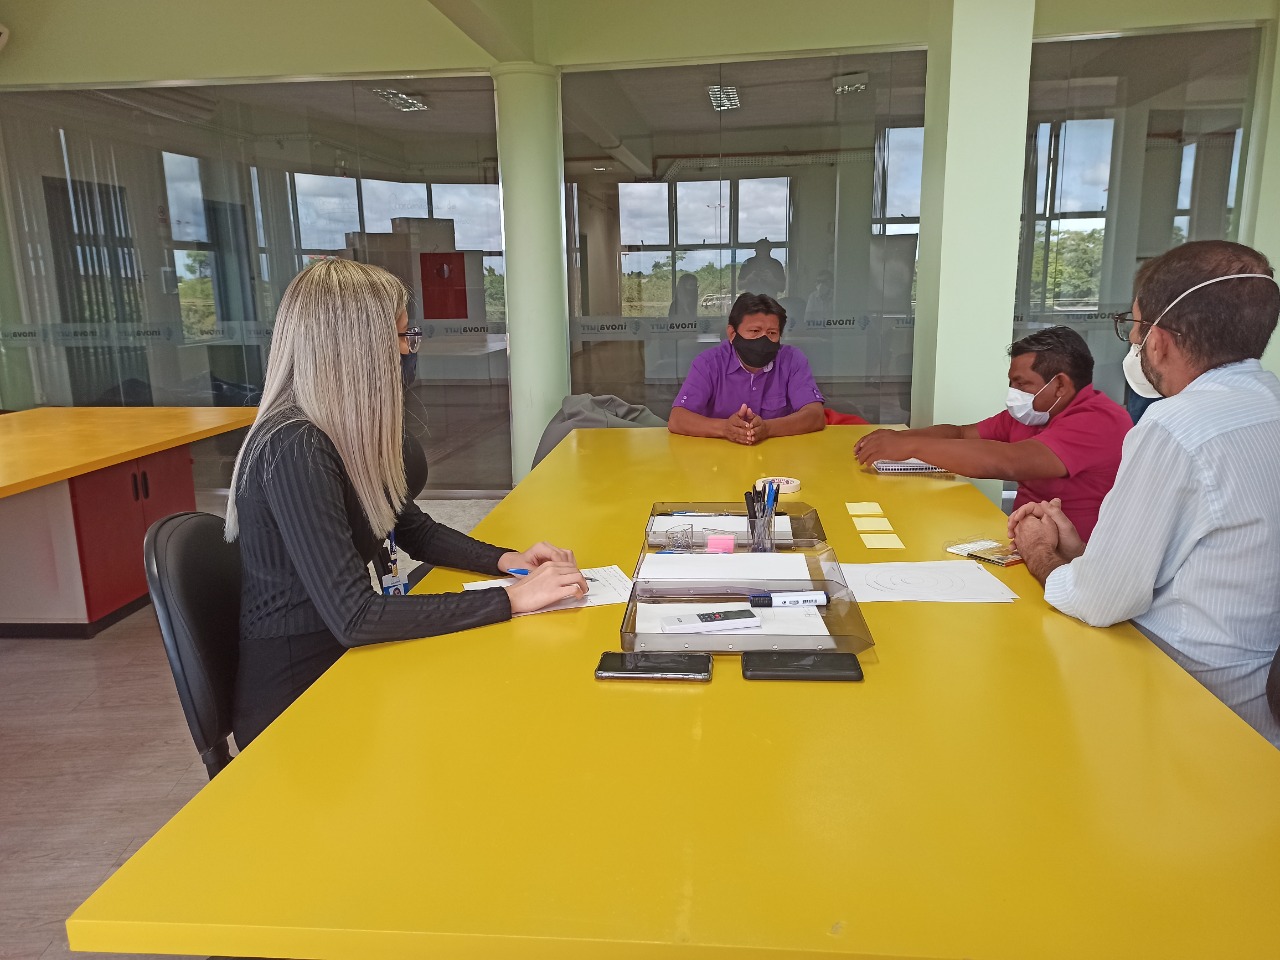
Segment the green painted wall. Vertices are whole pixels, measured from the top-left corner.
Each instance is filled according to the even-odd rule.
[[[897,0],[891,4],[864,0],[793,0],[785,3],[757,0],[651,0],[642,3],[593,0],[543,0],[537,3],[537,55],[540,60],[565,67],[641,65],[647,61],[690,62],[772,57],[782,54],[876,47],[917,47],[925,45],[929,0]]]
[[[132,0],[122,2],[87,0],[9,0],[0,11],[0,18],[12,31],[11,39],[0,55],[0,86],[141,84],[168,81],[217,81],[277,77],[336,76],[366,73],[487,71],[494,61],[426,0],[367,0],[363,4],[336,0]]]

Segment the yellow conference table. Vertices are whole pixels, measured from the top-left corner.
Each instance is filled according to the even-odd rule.
[[[739,958],[743,957],[1132,958],[1274,957],[1280,955],[1280,754],[1129,626],[1093,630],[1052,611],[1024,567],[993,571],[1022,597],[1012,604],[866,604],[862,610],[878,644],[864,656],[864,684],[746,683],[734,658],[718,656],[710,685],[594,682],[598,653],[618,647],[622,606],[534,616],[453,636],[351,651],[73,914],[67,925],[73,949],[322,958]],[[944,559],[943,542],[1002,531],[1002,515],[965,481],[865,475],[850,451],[862,428],[839,427],[748,448],[636,429],[575,431],[477,529],[478,536],[516,547],[541,536],[575,547],[581,564],[632,567],[653,500],[735,499],[759,475],[799,476],[843,562]],[[872,552],[856,538],[843,504],[877,499],[907,548]],[[425,587],[455,589],[469,576],[435,570]]]
[[[170,513],[194,509],[195,500],[189,443],[252,424],[257,408],[47,408],[34,409],[0,416],[0,544],[0,635],[35,636],[90,636],[142,603],[146,590],[142,561],[142,539],[150,522]]]

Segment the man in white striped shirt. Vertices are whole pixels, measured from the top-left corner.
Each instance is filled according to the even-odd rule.
[[[1266,677],[1280,641],[1280,381],[1258,363],[1280,316],[1280,292],[1266,257],[1247,247],[1221,240],[1186,243],[1145,264],[1138,274],[1132,316],[1116,315],[1117,333],[1132,344],[1125,362],[1126,379],[1138,394],[1169,398],[1151,406],[1125,440],[1116,483],[1102,504],[1097,525],[1086,548],[1056,501],[1024,505],[1009,520],[1010,531],[1031,572],[1045,587],[1045,600],[1061,611],[1098,627],[1128,620],[1278,748],[1280,728],[1265,699]]]

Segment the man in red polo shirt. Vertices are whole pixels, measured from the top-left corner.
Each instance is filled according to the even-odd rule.
[[[1120,462],[1123,439],[1133,423],[1124,408],[1092,387],[1093,358],[1083,338],[1068,326],[1055,326],[1028,335],[1010,346],[1009,391],[1005,410],[974,425],[942,425],[907,431],[877,430],[860,439],[855,447],[855,456],[863,465],[877,461],[916,458],[963,476],[1017,481],[1019,485],[1015,506],[1058,498],[1083,539],[1087,539],[1097,521],[1100,504],[1113,485]]]

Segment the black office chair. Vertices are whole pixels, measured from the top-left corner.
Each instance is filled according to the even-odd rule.
[[[1280,723],[1280,650],[1278,650],[1270,669],[1266,686],[1266,695],[1268,704],[1275,719]]]
[[[223,519],[209,513],[189,512],[168,516],[151,525],[144,540],[144,561],[149,590],[179,697],[195,744],[211,779],[231,761],[228,739],[232,732],[231,715],[238,656],[241,568],[238,545],[223,540]]]

